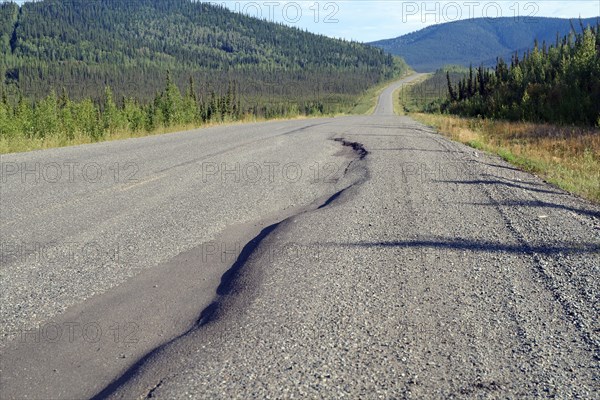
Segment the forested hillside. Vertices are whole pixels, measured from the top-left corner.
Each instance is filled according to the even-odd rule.
[[[487,69],[481,66],[475,72],[472,68],[469,74],[455,86],[448,77],[449,100],[441,107],[450,112],[464,115],[506,119],[594,126],[600,124],[600,25],[586,28],[582,25],[579,33],[572,32],[549,47],[538,43],[522,57],[515,53],[509,65],[500,57],[494,70]]]
[[[118,98],[135,95],[142,102],[152,100],[158,90],[162,90],[167,70],[171,72],[173,80],[182,91],[191,76],[207,94],[211,89],[223,95],[231,82],[236,82],[241,96],[248,97],[318,100],[326,95],[353,95],[382,80],[397,74],[403,66],[381,51],[362,44],[332,39],[234,13],[220,7],[184,0],[46,0],[25,3],[20,8],[11,3],[0,3],[0,47],[2,54],[0,73],[7,85],[20,89],[26,97],[38,99],[47,95],[52,87],[58,91],[64,87],[71,99],[102,98],[105,86],[110,86]]]
[[[414,118],[437,129],[444,135],[478,149],[495,153],[507,161],[571,192],[600,203],[600,24],[590,27],[574,24],[576,29],[568,35],[557,39],[552,45],[533,43],[525,54],[514,54],[508,61],[499,57],[494,68],[479,67],[463,69],[449,68],[441,69],[424,81],[406,89],[400,99],[405,111],[413,113]]]
[[[351,110],[365,90],[381,82],[406,72],[408,68],[400,58],[390,56],[379,49],[359,43],[333,39],[230,12],[225,8],[189,0],[46,0],[25,3],[20,7],[13,3],[0,2],[0,153],[52,146],[58,146],[188,127],[228,120],[325,114]]]
[[[535,39],[540,43],[555,43],[557,34],[561,37],[569,33],[572,28],[572,22],[567,19],[533,17],[507,18],[486,18],[470,19],[436,25],[397,38],[378,41],[371,43],[392,54],[401,55],[411,67],[420,72],[429,72],[434,71],[448,64],[456,64],[465,66],[474,65],[494,66],[498,56],[508,59],[516,52],[522,53],[529,49]],[[584,25],[596,26],[597,18],[582,20]]]

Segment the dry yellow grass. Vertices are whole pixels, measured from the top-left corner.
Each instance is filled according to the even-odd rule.
[[[150,136],[200,129],[223,125],[235,125],[256,122],[296,119],[316,118],[316,116],[306,116],[302,115],[294,117],[276,118],[258,118],[252,115],[248,115],[236,121],[213,122],[204,124],[197,126],[192,124],[186,125],[173,126],[168,128],[162,128],[149,132],[143,131],[135,132],[127,131],[117,132],[116,134],[104,136],[98,140],[94,140],[86,135],[75,135],[74,139],[69,139],[62,135],[56,137],[36,138],[30,138],[20,137],[7,139],[0,136],[0,154],[6,154],[62,147],[79,145],[110,141],[120,140]]]
[[[416,113],[411,115],[419,121],[435,128],[447,137],[479,149],[497,154],[510,163],[535,174],[565,190],[582,196],[600,204],[600,129],[567,127],[544,124],[523,123],[459,117],[445,115]]]

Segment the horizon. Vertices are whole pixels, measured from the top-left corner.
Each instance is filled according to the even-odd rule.
[[[486,18],[492,19],[506,17],[527,23],[527,16],[569,19],[587,18],[600,18],[600,1],[592,0],[574,1],[567,4],[555,0],[534,2],[528,1],[407,1],[387,0],[299,1],[200,0],[200,2],[222,5],[233,11],[306,30],[330,37],[356,41],[365,43],[394,38],[418,31],[430,26],[463,20]]]
[[[189,0],[224,6],[230,10],[269,21],[280,23],[330,37],[366,43],[381,40],[394,38],[418,31],[429,26],[465,20],[485,18],[492,19],[506,17],[527,23],[527,16],[570,19],[600,18],[600,0],[582,0],[565,3],[555,0],[533,2],[529,1],[408,1],[386,0],[299,1],[241,0]],[[21,5],[30,0],[16,0],[17,4]]]

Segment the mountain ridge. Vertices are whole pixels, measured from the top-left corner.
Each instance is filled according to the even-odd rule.
[[[496,57],[510,58],[516,51],[522,52],[532,47],[535,40],[541,43],[554,43],[557,35],[562,36],[569,33],[572,24],[579,31],[579,20],[543,17],[535,17],[519,18],[506,17],[502,18],[478,18],[449,22],[435,25],[398,37],[368,43],[390,53],[403,57],[412,68],[419,72],[430,72],[449,64],[464,65],[474,64],[495,65]],[[598,17],[580,20],[584,26],[595,25]]]

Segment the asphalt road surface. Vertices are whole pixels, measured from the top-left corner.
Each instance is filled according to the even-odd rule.
[[[498,159],[449,141],[407,117],[393,116],[391,98],[396,85],[382,94],[374,115],[234,125],[139,139],[2,156],[0,224],[1,263],[1,399],[158,398],[481,398],[561,397],[598,398],[600,247],[600,209]]]

